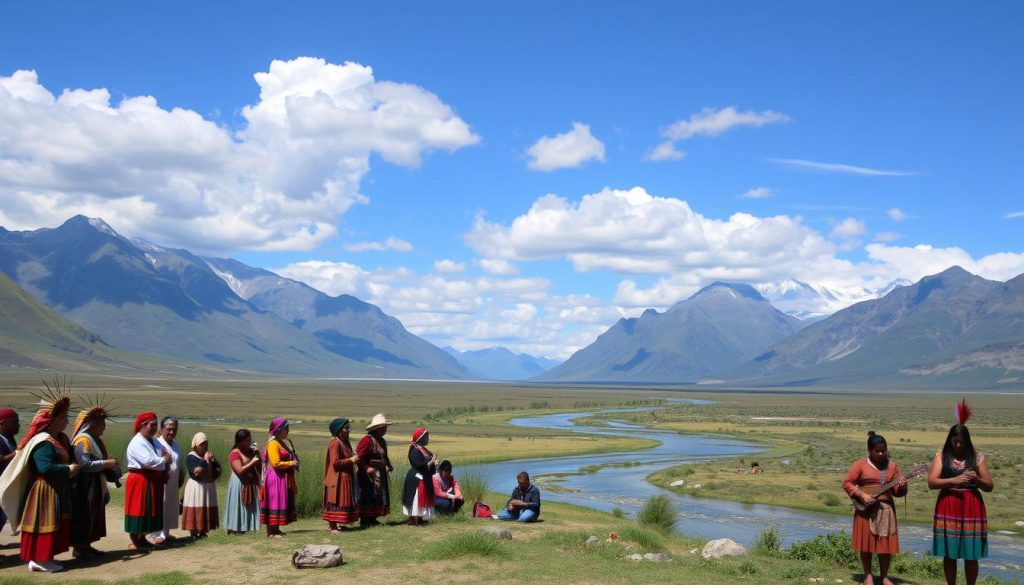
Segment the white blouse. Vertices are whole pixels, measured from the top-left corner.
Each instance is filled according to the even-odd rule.
[[[146,439],[141,433],[137,433],[130,442],[127,449],[127,455],[126,460],[128,469],[143,469],[162,470],[166,467],[162,456],[163,448],[157,442]]]

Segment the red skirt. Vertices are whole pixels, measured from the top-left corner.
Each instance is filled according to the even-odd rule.
[[[69,550],[70,540],[70,519],[65,517],[60,519],[57,532],[39,533],[34,533],[22,531],[20,552],[21,560],[26,562],[31,561],[39,562],[52,561],[57,555]]]
[[[125,531],[132,534],[158,531],[163,529],[163,504],[164,472],[156,470],[144,470],[130,469],[125,485]]]

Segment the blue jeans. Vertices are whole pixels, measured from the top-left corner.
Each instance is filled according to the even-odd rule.
[[[505,521],[532,522],[537,519],[538,514],[532,510],[528,509],[517,509],[510,512],[507,509],[498,514],[498,519]]]
[[[435,510],[438,514],[445,515],[452,515],[458,512],[464,504],[464,500],[451,500],[447,498],[435,498]]]

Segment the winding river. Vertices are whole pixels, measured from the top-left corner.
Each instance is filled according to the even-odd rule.
[[[660,431],[613,420],[605,427],[578,426],[573,420],[598,413],[575,412],[512,419],[511,424],[522,427],[564,430],[580,433],[622,436],[657,440],[661,445],[640,451],[501,462],[482,466],[489,479],[493,491],[504,493],[514,487],[516,473],[524,469],[548,489],[543,490],[543,499],[580,505],[607,512],[617,507],[634,515],[644,500],[655,495],[668,495],[674,502],[679,513],[678,527],[681,532],[709,539],[728,538],[749,546],[758,533],[768,526],[777,526],[785,543],[809,539],[824,533],[851,529],[848,517],[765,505],[748,504],[679,494],[659,488],[646,481],[648,474],[683,463],[694,463],[719,458],[749,457],[765,450],[766,445],[731,439]],[[982,574],[990,574],[1006,579],[1020,578],[1024,571],[1024,540],[1009,536],[990,534],[990,557],[981,563]],[[901,523],[900,538],[903,551],[923,552],[931,548],[931,526]],[[600,411],[611,413],[646,409],[620,409]],[[707,401],[685,400],[695,404]]]

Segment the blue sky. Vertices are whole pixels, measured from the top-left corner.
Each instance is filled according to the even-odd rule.
[[[297,277],[334,294],[346,291],[376,303],[433,342],[468,349],[499,345],[550,355],[566,355],[623,316],[679,301],[716,278],[764,283],[792,277],[846,291],[877,287],[897,278],[915,279],[956,262],[989,278],[1006,279],[1024,271],[1024,202],[1017,173],[1024,165],[1024,61],[1024,7],[1011,1],[969,6],[951,2],[871,3],[635,3],[629,7],[591,2],[523,3],[498,8],[477,3],[394,3],[386,7],[329,2],[164,3],[0,3],[0,76],[9,82],[0,95],[0,162],[0,225],[16,230],[55,225],[76,211],[103,217],[124,234],[236,258]],[[289,110],[262,99],[254,73],[269,72],[275,59],[283,64],[272,77],[286,99],[317,87],[333,101],[325,111],[310,100]],[[370,107],[345,115],[350,93],[329,80],[357,72]],[[64,89],[103,89],[110,95],[60,100]],[[113,120],[107,125],[81,110],[83,100]],[[651,161],[653,150],[668,140],[665,152],[686,153]],[[151,95],[157,104],[121,105]],[[93,138],[85,146],[68,127]],[[249,199],[245,190],[256,188],[266,195]]]

